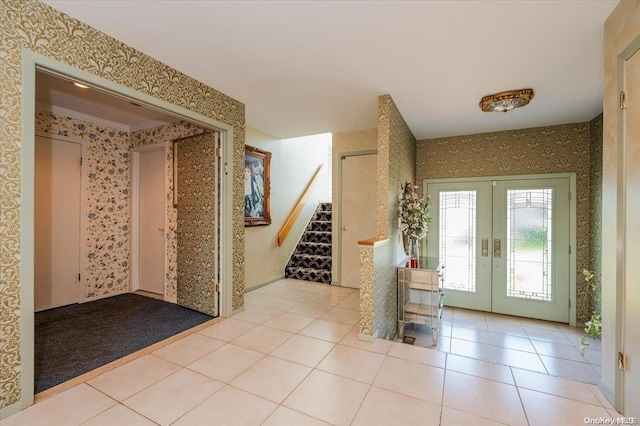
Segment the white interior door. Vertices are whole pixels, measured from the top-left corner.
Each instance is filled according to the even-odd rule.
[[[81,193],[81,144],[38,136],[35,145],[35,269],[34,273],[35,281],[35,312],[78,302],[81,294],[80,279],[80,225]]]
[[[376,233],[376,198],[377,154],[369,154],[346,156],[341,157],[342,178],[341,185],[341,220],[340,239],[341,243],[340,284],[346,287],[359,288],[360,259],[358,241],[374,237]]]
[[[166,198],[165,181],[166,177],[165,154],[164,145],[152,150],[146,150],[134,153],[136,160],[134,165],[137,169],[137,188],[137,192],[134,196],[138,214],[134,214],[134,220],[137,220],[137,254],[137,264],[135,268],[137,272],[137,289],[157,294],[163,295],[165,286],[165,222]]]
[[[434,215],[427,247],[428,256],[438,258],[443,265],[443,286],[445,305],[569,323],[569,255],[570,233],[569,178],[529,179],[485,181],[479,180],[427,184],[426,191],[431,197]]]
[[[623,413],[627,418],[631,417],[640,418],[640,405],[638,401],[640,393],[640,326],[640,250],[640,221],[638,217],[640,210],[640,94],[640,53],[636,52],[625,63],[624,69],[625,81],[625,90],[627,94],[627,107],[624,111],[624,151],[625,165],[624,169],[625,177],[624,181],[625,223],[624,239],[625,243],[624,252],[623,330],[622,349],[626,357],[626,368],[623,372]],[[614,249],[606,247],[603,249]]]

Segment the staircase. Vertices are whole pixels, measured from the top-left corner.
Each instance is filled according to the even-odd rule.
[[[331,203],[320,203],[304,232],[285,268],[285,278],[296,279],[331,284],[332,252],[332,226],[331,222],[332,218],[332,207]]]

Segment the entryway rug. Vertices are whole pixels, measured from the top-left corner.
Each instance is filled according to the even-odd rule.
[[[35,313],[35,393],[38,393],[158,342],[214,318],[175,304],[129,293],[85,303],[71,305]]]

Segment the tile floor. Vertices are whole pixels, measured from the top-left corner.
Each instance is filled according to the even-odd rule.
[[[584,425],[584,418],[619,417],[594,384],[597,380],[599,356],[597,342],[592,344],[583,358],[578,351],[579,330],[567,326],[456,309],[445,309],[437,348],[411,345],[379,339],[372,344],[357,339],[359,296],[355,290],[284,279],[246,294],[246,310],[232,318],[225,319],[50,397],[2,421],[2,425],[213,425],[456,425],[465,424],[482,425],[507,424],[518,425]],[[416,336],[416,345],[430,345],[430,330],[416,328],[407,332]]]

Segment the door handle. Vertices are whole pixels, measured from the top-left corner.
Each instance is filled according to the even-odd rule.
[[[494,239],[494,257],[496,258],[500,258],[501,256],[501,240],[499,239]]]
[[[344,232],[345,231],[347,231],[347,227],[346,226],[342,226],[341,230]]]
[[[481,247],[482,247],[481,252],[481,256],[484,257],[488,257],[488,239],[483,237]]]

